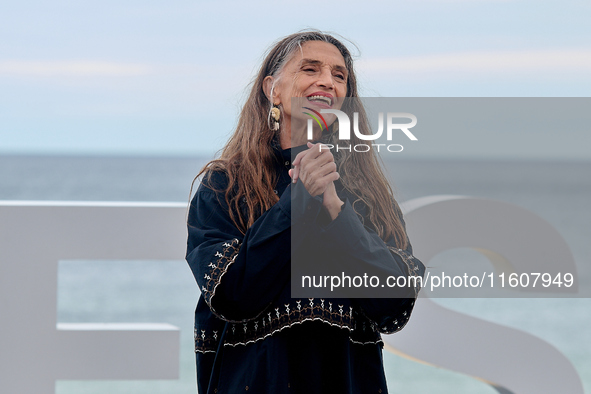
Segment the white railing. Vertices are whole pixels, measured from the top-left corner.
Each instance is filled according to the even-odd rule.
[[[0,201],[0,393],[54,393],[55,379],[179,379],[179,328],[166,324],[65,324],[56,322],[58,261],[67,259],[108,260],[183,260],[186,243],[186,205],[178,203],[33,202],[23,201]],[[420,298],[408,326],[398,334],[384,338],[388,346],[397,352],[431,364],[470,375],[485,381],[501,393],[527,394],[556,393],[583,394],[582,382],[570,361],[551,345],[527,333],[458,313],[442,307],[426,298]],[[455,196],[431,196],[410,201],[403,205],[409,234],[418,258],[426,263],[436,254],[452,248],[472,247],[487,256],[499,272],[534,272],[540,258],[558,262],[557,270],[577,272],[568,245],[551,225],[530,212],[510,204],[489,200]],[[507,228],[523,236],[518,239],[507,234]]]

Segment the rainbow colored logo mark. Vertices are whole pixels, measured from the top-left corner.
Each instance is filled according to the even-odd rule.
[[[312,117],[319,125],[322,131],[329,129],[325,120],[321,114],[317,111],[308,107],[304,107],[304,109],[306,109],[312,112],[313,113],[309,113],[304,111],[303,113]],[[319,121],[322,120],[322,123]],[[320,119],[317,118],[319,117]]]

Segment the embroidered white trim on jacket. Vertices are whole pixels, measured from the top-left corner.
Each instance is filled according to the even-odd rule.
[[[195,351],[203,353],[216,352],[223,333],[224,337],[223,346],[232,346],[245,345],[259,341],[296,324],[301,324],[308,321],[319,321],[338,328],[346,329],[350,332],[349,338],[352,343],[361,344],[374,344],[382,342],[379,333],[390,334],[399,331],[407,324],[414,305],[414,299],[404,299],[410,302],[391,318],[379,324],[366,317],[362,310],[357,310],[352,306],[343,304],[343,300],[336,301],[325,299],[291,300],[291,302],[271,305],[254,318],[237,321],[229,320],[215,311],[211,302],[222,277],[234,261],[239,251],[240,242],[237,238],[222,244],[222,250],[216,252],[214,261],[209,264],[210,272],[203,277],[208,280],[201,289],[204,299],[217,321],[209,327],[200,327],[197,323],[195,329]],[[390,251],[401,258],[406,265],[408,276],[424,276],[424,265],[417,259],[404,250],[389,247]],[[418,280],[413,290],[415,298],[421,288]]]
[[[425,269],[423,263],[411,254],[402,249],[395,248],[390,246],[387,247],[391,252],[400,257],[405,264],[407,268],[407,272],[409,284],[412,277],[416,278],[424,276]],[[416,286],[413,286],[414,294],[414,298],[416,299],[420,290],[421,286],[421,280],[416,279],[412,282]]]
[[[208,264],[209,273],[204,274],[204,279],[207,280],[204,286],[201,287],[201,291],[205,301],[214,315],[226,321],[232,321],[215,311],[212,305],[212,300],[215,295],[216,290],[222,278],[234,261],[239,251],[241,242],[237,238],[222,243],[222,249],[216,252],[213,257],[213,261]]]
[[[202,353],[215,352],[218,347],[223,333],[223,346],[232,346],[245,345],[262,340],[276,333],[295,325],[310,321],[319,321],[335,327],[348,330],[350,341],[357,344],[373,344],[380,343],[379,327],[353,306],[343,304],[342,300],[320,299],[309,298],[311,299],[294,299],[287,303],[281,303],[281,307],[274,305],[269,307],[256,319],[251,321],[235,323],[229,323],[218,320],[219,325],[214,325],[210,323],[208,327],[195,326],[195,350]]]

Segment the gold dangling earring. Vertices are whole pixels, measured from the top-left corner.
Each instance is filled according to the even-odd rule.
[[[273,106],[270,111],[271,124],[270,126],[271,130],[275,131],[279,130],[280,126],[280,110],[278,106],[278,105],[273,104]]]

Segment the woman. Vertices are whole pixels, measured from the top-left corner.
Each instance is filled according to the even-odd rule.
[[[308,142],[306,133],[308,116],[292,108],[292,98],[305,102],[306,107],[314,110],[330,108],[359,113],[361,132],[369,134],[369,126],[359,99],[351,54],[345,46],[333,37],[318,31],[305,31],[283,38],[271,49],[263,63],[239,119],[236,130],[224,148],[220,158],[207,164],[198,176],[204,176],[189,210],[187,259],[201,291],[195,318],[195,334],[198,387],[200,393],[386,393],[380,334],[398,331],[408,322],[418,288],[408,289],[403,298],[367,299],[291,298],[290,267],[292,254],[313,259],[311,246],[320,244],[339,253],[339,261],[351,267],[376,271],[393,276],[423,274],[424,266],[413,257],[400,211],[373,153],[352,154],[346,151],[332,153],[318,144],[336,142],[338,125],[330,115],[325,117],[327,130],[314,129],[314,144]]]

